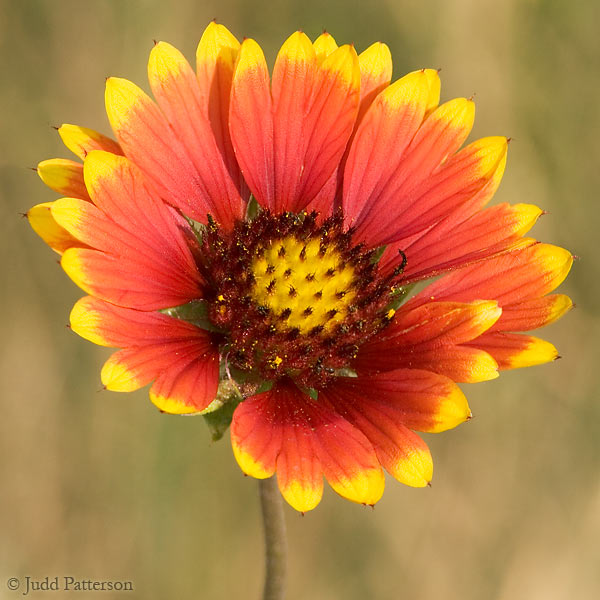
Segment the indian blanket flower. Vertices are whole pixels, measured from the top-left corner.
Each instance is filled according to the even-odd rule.
[[[230,431],[234,455],[243,472],[259,479],[276,475],[283,497],[298,511],[308,511],[320,503],[324,477],[337,493],[354,502],[372,505],[383,495],[384,469],[408,486],[426,486],[432,478],[432,457],[419,432],[443,432],[471,418],[460,384],[497,378],[498,371],[549,362],[558,357],[554,345],[525,333],[557,320],[572,306],[568,296],[551,293],[565,278],[573,261],[569,251],[524,237],[543,211],[529,204],[486,206],[500,183],[506,162],[507,138],[490,136],[464,145],[474,122],[474,102],[460,97],[441,104],[438,71],[422,68],[391,83],[392,64],[388,47],[377,42],[358,55],[352,45],[339,46],[327,32],[313,42],[302,32],[293,33],[281,47],[270,76],[261,47],[251,38],[240,43],[225,27],[211,22],[198,45],[195,73],[179,50],[161,41],[151,50],[148,71],[153,100],[132,82],[114,77],[106,81],[106,110],[117,142],[84,127],[64,125],[57,129],[66,146],[84,162],[56,159],[40,162],[38,172],[45,184],[66,197],[33,207],[27,214],[33,229],[59,254],[66,274],[89,295],[76,302],[70,317],[72,330],[96,344],[118,348],[102,368],[101,379],[107,390],[133,391],[152,382],[150,399],[163,413],[233,413]],[[435,277],[434,281],[409,298],[411,285]]]

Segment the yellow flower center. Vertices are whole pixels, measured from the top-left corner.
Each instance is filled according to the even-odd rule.
[[[251,290],[251,296],[255,303],[268,308],[277,318],[277,329],[297,328],[302,335],[308,333],[316,327],[322,327],[324,331],[328,331],[337,323],[344,320],[356,295],[352,285],[355,275],[354,268],[344,262],[338,250],[333,246],[314,238],[304,242],[291,235],[274,241],[257,257],[251,262],[251,270],[255,280]]]

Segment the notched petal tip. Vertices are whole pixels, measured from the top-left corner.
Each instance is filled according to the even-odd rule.
[[[165,82],[177,77],[177,74],[184,70],[187,64],[186,59],[180,51],[169,43],[160,41],[151,50],[148,63],[148,77],[151,86]]]
[[[242,43],[236,60],[234,77],[238,78],[241,75],[246,72],[253,72],[259,70],[266,70],[266,62],[263,51],[259,44],[253,38],[244,38]]]
[[[162,414],[179,415],[192,415],[202,411],[200,411],[194,407],[172,398],[165,397],[159,394],[155,394],[151,389],[149,396],[150,400],[158,409]]]
[[[208,26],[203,33],[197,47],[196,56],[197,72],[201,72],[203,65],[219,63],[226,63],[232,71],[240,48],[240,43],[234,35],[224,26],[213,21]]]
[[[449,430],[454,428],[470,419],[472,414],[465,395],[456,384],[450,385],[450,392],[444,397],[440,399],[437,412],[434,418],[434,425],[428,432],[433,433],[437,433]]]
[[[250,476],[259,479],[267,479],[275,474],[275,468],[269,469],[258,461],[250,454],[244,451],[238,443],[234,439],[232,430],[232,447],[235,459],[245,476]]]
[[[39,204],[31,208],[24,214],[35,233],[58,254],[62,254],[66,249],[73,246],[80,245],[78,241],[62,227],[56,222],[52,215],[52,210],[53,202],[48,202]]]
[[[398,461],[395,468],[391,473],[394,477],[402,483],[411,487],[423,488],[429,486],[433,477],[433,461],[429,449],[425,446],[423,449],[415,450],[408,456],[404,457]]]
[[[360,86],[360,70],[358,56],[353,46],[347,45],[343,45],[326,57],[321,65],[321,69],[342,80],[352,89],[358,90]]]
[[[440,80],[436,70],[430,69],[422,69],[420,70],[411,72],[394,82],[387,88],[379,96],[384,103],[394,110],[398,109],[400,106],[414,104],[415,106],[420,105],[426,114],[435,108],[439,104],[440,84]]]
[[[101,382],[107,390],[119,392],[128,392],[135,391],[141,387],[135,374],[128,369],[123,363],[118,360],[118,353],[111,356],[104,364],[101,371]]]
[[[315,41],[313,45],[319,64],[328,56],[338,48],[338,46],[334,38],[328,33],[325,30]]]
[[[305,485],[295,480],[283,482],[278,474],[278,483],[281,494],[289,505],[304,516],[305,513],[311,511],[320,503],[323,493],[323,484],[322,477],[311,485]]]

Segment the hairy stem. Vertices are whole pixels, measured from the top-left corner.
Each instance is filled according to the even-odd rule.
[[[285,596],[285,592],[287,561],[287,544],[285,523],[282,500],[275,477],[259,480],[259,488],[265,536],[265,547],[266,567],[263,600],[282,600]]]

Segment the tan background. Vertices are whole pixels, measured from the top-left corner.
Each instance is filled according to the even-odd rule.
[[[148,401],[146,390],[131,395],[99,392],[99,369],[109,352],[79,339],[65,328],[71,305],[81,294],[57,266],[57,256],[45,247],[18,215],[32,205],[55,198],[28,169],[44,158],[69,155],[50,126],[70,122],[109,131],[103,108],[104,77],[122,75],[146,87],[146,59],[154,38],[170,41],[192,59],[203,28],[215,16],[237,35],[257,38],[272,63],[277,47],[298,27],[314,38],[326,27],[340,43],[352,41],[359,51],[378,39],[389,43],[394,59],[394,77],[423,66],[442,67],[443,99],[476,93],[478,115],[473,137],[501,133],[512,136],[507,174],[495,200],[537,203],[549,212],[534,229],[536,237],[566,246],[581,257],[563,290],[573,296],[579,308],[543,333],[558,346],[564,359],[551,365],[505,374],[496,382],[465,387],[476,419],[454,431],[428,438],[437,467],[432,489],[413,490],[389,480],[384,498],[373,511],[345,502],[328,489],[319,508],[303,518],[287,509],[290,544],[290,599],[543,600],[600,598],[600,405],[598,401],[599,273],[598,237],[600,48],[597,35],[600,12],[598,2],[460,0],[456,1],[369,0],[280,2],[261,0],[159,1],[3,0],[0,4],[1,83],[0,90],[1,275],[0,422],[0,598],[17,598],[4,584],[9,577],[71,575],[84,578],[133,580],[137,592],[122,596],[148,599],[257,598],[262,574],[262,544],[255,482],[240,475],[227,440],[212,446],[202,419],[161,416]]]

